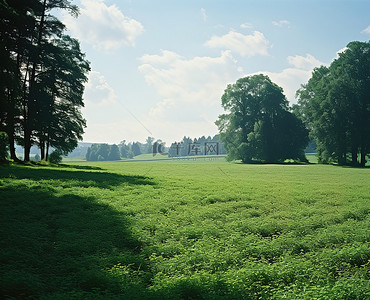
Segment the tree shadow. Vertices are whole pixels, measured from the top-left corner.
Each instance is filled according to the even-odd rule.
[[[10,177],[16,179],[27,179],[37,181],[54,179],[56,184],[66,187],[94,187],[110,189],[115,186],[123,184],[134,185],[157,185],[151,178],[145,176],[131,175],[122,175],[113,173],[98,171],[80,171],[75,168],[70,170],[55,168],[26,167],[17,165],[9,166],[4,165],[0,167],[0,177]]]
[[[125,215],[100,202],[97,198],[72,194],[58,194],[56,189],[44,184],[25,186],[19,179],[25,178],[34,180],[51,179],[64,180],[81,176],[88,176],[79,182],[83,188],[86,181],[92,181],[99,187],[107,187],[100,182],[108,181],[109,185],[125,182],[131,184],[151,184],[148,178],[122,176],[113,176],[114,174],[95,172],[87,175],[79,173],[72,176],[69,171],[25,169],[13,167],[5,173],[13,177],[0,182],[0,246],[2,250],[0,254],[0,299],[19,299],[47,297],[45,299],[83,299],[98,295],[119,295],[127,299],[152,298],[152,294],[147,290],[152,275],[146,259],[141,251],[142,245],[130,230],[131,223]],[[4,180],[4,170],[0,170],[1,176]]]
[[[366,169],[370,168],[370,165],[368,164],[367,164],[364,166],[359,165],[359,164],[354,165],[346,164],[348,165],[333,164],[329,164],[329,165],[342,168],[357,169]]]
[[[102,204],[100,199],[95,196],[86,196],[82,193],[78,195],[68,192],[61,194],[60,189],[52,188],[50,181],[44,184],[43,179],[68,182],[75,182],[75,177],[70,178],[72,171],[43,169],[37,169],[30,167],[0,167],[0,248],[0,299],[7,299],[157,299],[248,299],[246,292],[230,286],[221,280],[211,282],[206,278],[199,280],[190,276],[184,276],[169,286],[153,285],[155,274],[151,268],[149,257],[150,253],[143,251],[145,246],[133,232],[130,218],[106,204]],[[137,176],[124,176],[101,172],[80,172],[76,174],[85,178],[77,182],[75,186],[86,187],[86,182],[94,181],[97,188],[111,187],[118,184],[153,184],[148,178]],[[31,184],[24,183],[23,178],[32,180]],[[106,179],[109,184],[100,184]]]
[[[305,162],[292,161],[278,162],[272,162],[254,161],[247,162],[237,161],[232,162],[235,164],[246,165],[285,165],[314,165],[317,163]]]
[[[73,165],[64,164],[60,164],[58,165],[57,166],[57,167],[68,168],[83,170],[104,170],[103,168],[95,166],[89,166]]]

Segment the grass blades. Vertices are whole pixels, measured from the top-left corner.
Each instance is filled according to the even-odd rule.
[[[46,166],[0,166],[0,226],[1,238],[0,297],[11,299],[273,299],[370,299],[369,272],[370,249],[369,245],[370,211],[369,169],[357,169],[318,165],[246,165],[214,160],[192,160],[82,163],[54,167]]]

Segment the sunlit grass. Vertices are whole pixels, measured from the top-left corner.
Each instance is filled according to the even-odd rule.
[[[246,165],[215,159],[200,158],[195,160],[171,160],[161,161],[80,163],[63,167],[0,166],[1,228],[1,286],[2,296],[15,297],[33,296],[48,299],[85,298],[101,296],[105,298],[146,299],[255,299],[263,298],[314,299],[365,299],[370,296],[369,275],[369,230],[370,170],[318,165]]]

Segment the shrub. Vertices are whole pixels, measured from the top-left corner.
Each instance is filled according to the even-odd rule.
[[[56,150],[52,152],[49,156],[49,160],[51,163],[58,164],[62,162],[62,153],[60,151]]]

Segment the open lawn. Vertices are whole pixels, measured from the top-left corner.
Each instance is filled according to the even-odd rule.
[[[0,166],[0,229],[1,233],[0,298],[36,299],[370,299],[370,169],[350,168],[320,165],[246,165],[215,159],[201,158],[197,160],[173,160],[125,162],[76,163],[57,167],[9,165]]]

